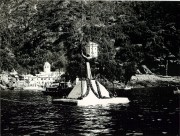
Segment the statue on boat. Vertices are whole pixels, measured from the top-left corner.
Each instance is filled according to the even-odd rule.
[[[120,104],[129,103],[129,99],[124,97],[114,98],[112,98],[109,91],[101,84],[96,80],[94,80],[92,76],[91,71],[89,60],[93,58],[97,58],[98,56],[98,44],[92,42],[88,42],[90,43],[86,46],[86,54],[90,55],[88,56],[84,55],[82,51],[82,55],[85,60],[86,60],[86,64],[87,76],[86,80],[84,80],[78,81],[78,82],[69,94],[66,99],[55,99],[54,98],[53,103],[66,103],[78,105],[95,105],[99,104],[102,105],[113,104],[117,104],[122,103]]]

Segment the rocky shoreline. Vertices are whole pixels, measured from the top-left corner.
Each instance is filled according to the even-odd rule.
[[[158,75],[150,74],[152,75],[144,74],[140,74],[138,75],[132,76],[131,80],[128,84],[127,86],[131,87],[132,88],[141,88],[158,87],[180,87],[180,76],[166,76]],[[115,82],[114,84],[114,88],[119,89],[121,89],[125,88],[125,84],[123,83],[119,83]],[[9,86],[2,84],[0,84],[0,88],[4,90],[5,89],[9,89],[13,90]],[[105,83],[104,86],[108,88],[113,88],[113,87],[112,83]],[[16,89],[16,87],[14,87],[12,88]]]
[[[132,77],[130,84],[132,86],[135,88],[154,87],[168,87],[172,86],[172,87],[176,86],[180,86],[180,77],[178,76],[167,76],[157,75],[151,74],[153,75],[137,75]]]
[[[143,88],[160,87],[179,87],[180,89],[180,76],[166,76],[150,74],[138,74],[134,76],[133,75],[130,81],[127,85],[127,87],[134,88]],[[117,89],[121,89],[125,88],[125,84],[121,82],[122,83],[116,82],[114,82],[114,88]],[[108,84],[107,82],[106,84],[103,84],[108,88],[113,88],[113,84],[109,85]]]

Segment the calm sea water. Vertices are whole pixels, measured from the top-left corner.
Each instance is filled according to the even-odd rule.
[[[179,124],[180,115],[180,111],[179,100],[180,96],[172,94],[172,89],[163,88],[159,89],[155,88],[157,89],[130,90],[122,92],[118,92],[118,96],[124,95],[128,96],[131,102],[126,105],[111,105],[106,107],[98,106],[78,107],[76,106],[54,105],[48,102],[48,98],[40,92],[16,91],[1,91],[1,135],[69,135],[91,135],[89,136],[98,135],[119,135],[163,135],[176,136],[180,135]]]

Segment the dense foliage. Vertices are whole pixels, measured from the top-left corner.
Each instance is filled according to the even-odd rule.
[[[124,1],[126,2],[116,1],[112,2],[108,1],[82,1],[58,0],[54,1],[24,0],[1,0],[0,5],[0,51],[1,57],[0,66],[1,70],[9,70],[16,69],[20,73],[30,73],[35,74],[42,70],[45,61],[49,61],[52,65],[53,70],[64,67],[67,69],[67,74],[71,77],[72,81],[77,76],[81,76],[85,75],[85,61],[80,54],[89,40],[98,43],[100,46],[98,59],[91,62],[93,74],[96,76],[102,76],[110,80],[122,80],[122,76],[129,65],[139,66],[143,64],[147,65],[153,72],[164,74],[165,60],[169,54],[173,54],[179,61],[180,57],[180,2],[136,2]]]

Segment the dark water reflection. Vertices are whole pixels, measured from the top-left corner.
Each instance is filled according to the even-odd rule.
[[[179,117],[180,113],[179,100],[179,96],[165,91],[161,95],[158,90],[154,91],[150,90],[131,90],[133,91],[126,92],[131,101],[128,105],[111,105],[106,107],[98,106],[79,107],[73,106],[53,105],[49,103],[47,97],[39,92],[31,92],[15,91],[17,92],[7,91],[1,92],[1,134],[4,135],[159,135],[175,135],[179,135]]]

